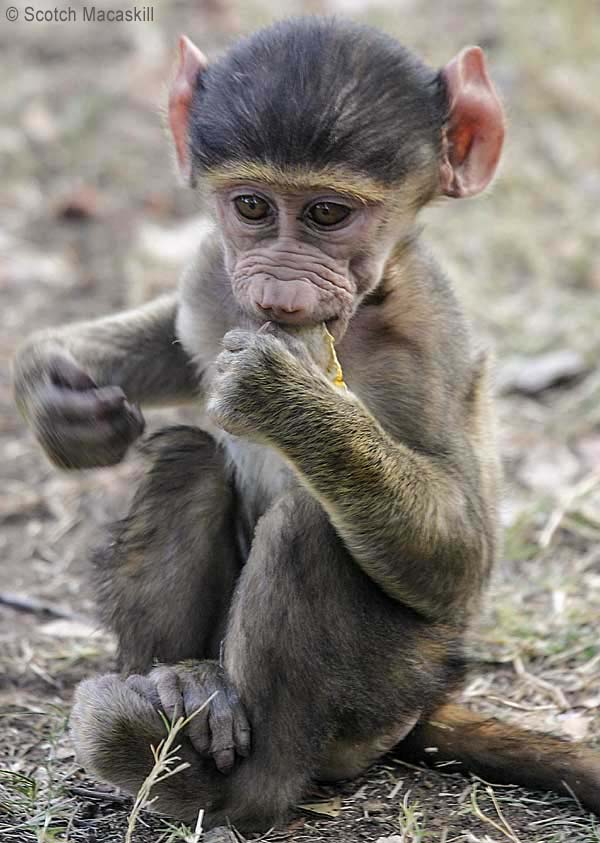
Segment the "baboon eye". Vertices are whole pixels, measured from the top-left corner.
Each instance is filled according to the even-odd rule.
[[[234,203],[237,210],[241,217],[247,220],[254,221],[259,221],[265,219],[269,214],[271,209],[268,203],[264,199],[257,195],[242,195],[235,198]]]
[[[351,208],[347,206],[331,202],[319,202],[309,208],[306,215],[313,222],[320,226],[326,227],[335,225],[341,222],[347,218],[351,212]]]

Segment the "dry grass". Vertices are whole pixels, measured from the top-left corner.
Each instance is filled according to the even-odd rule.
[[[194,712],[186,718],[182,716],[171,723],[162,715],[167,732],[166,737],[155,747],[151,747],[154,760],[154,764],[147,777],[142,784],[135,798],[133,806],[128,819],[125,843],[133,843],[134,832],[142,810],[150,809],[158,797],[150,795],[154,787],[164,780],[181,772],[189,767],[189,763],[181,762],[181,758],[177,754],[182,745],[175,745],[175,740],[182,735],[183,731],[190,721],[209,705],[217,692],[215,692]],[[191,843],[198,843],[202,830],[202,819],[205,811],[199,806],[198,819],[194,832],[188,836]]]

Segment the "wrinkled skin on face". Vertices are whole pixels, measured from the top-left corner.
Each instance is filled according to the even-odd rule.
[[[304,326],[326,323],[336,339],[341,338],[360,299],[377,285],[395,238],[387,233],[387,220],[383,204],[368,204],[331,192],[298,192],[278,191],[259,183],[243,183],[215,191],[216,214],[222,227],[226,266],[235,297],[244,311],[255,318],[285,325]]]

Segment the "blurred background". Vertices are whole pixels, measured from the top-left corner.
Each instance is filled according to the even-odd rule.
[[[508,138],[500,173],[492,189],[477,201],[446,201],[425,213],[427,239],[449,273],[482,342],[495,350],[501,450],[506,474],[502,513],[506,541],[483,618],[473,635],[474,674],[465,694],[471,705],[526,725],[594,743],[600,736],[600,366],[600,3],[596,0],[449,0],[305,0],[238,2],[234,0],[154,0],[152,22],[83,22],[80,2],[77,23],[25,21],[25,3],[15,0],[19,20],[9,21],[7,3],[0,7],[2,82],[0,92],[0,454],[0,747],[8,773],[0,777],[0,834],[3,840],[121,840],[128,803],[83,794],[63,725],[74,684],[86,674],[111,668],[112,640],[97,628],[86,580],[89,553],[104,522],[122,513],[135,469],[131,462],[112,470],[63,475],[50,467],[13,408],[9,365],[17,343],[35,329],[137,305],[174,285],[203,228],[202,198],[178,185],[162,113],[179,33],[185,32],[211,57],[235,38],[281,16],[321,13],[344,15],[382,27],[433,65],[444,65],[464,44],[482,45],[508,114]],[[342,809],[330,792],[324,803],[335,807],[296,821],[280,839],[375,840],[402,833],[404,841],[443,840],[599,841],[599,828],[570,802],[502,789],[493,799],[483,786],[409,771],[393,774],[403,785],[388,802],[390,772],[384,767],[343,793]],[[171,839],[148,820],[138,840]],[[68,9],[68,4],[35,0],[33,10]],[[175,417],[165,412],[148,414],[150,428]],[[130,9],[133,5],[113,0],[95,9]],[[499,803],[515,837],[510,837],[496,809]]]

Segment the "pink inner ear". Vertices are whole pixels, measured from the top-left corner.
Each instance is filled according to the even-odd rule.
[[[484,54],[479,47],[467,47],[442,70],[447,85],[450,107],[446,133],[447,146],[440,170],[441,189],[445,195],[456,197],[466,197],[475,195],[483,190],[494,176],[501,154],[505,129],[504,113],[499,98],[487,72]]]
[[[191,172],[191,165],[188,148],[188,134],[189,112],[194,92],[199,76],[208,66],[206,57],[186,36],[182,35],[179,40],[179,62],[175,76],[170,87],[168,105],[169,122],[175,145],[179,167],[184,179],[189,180]]]

